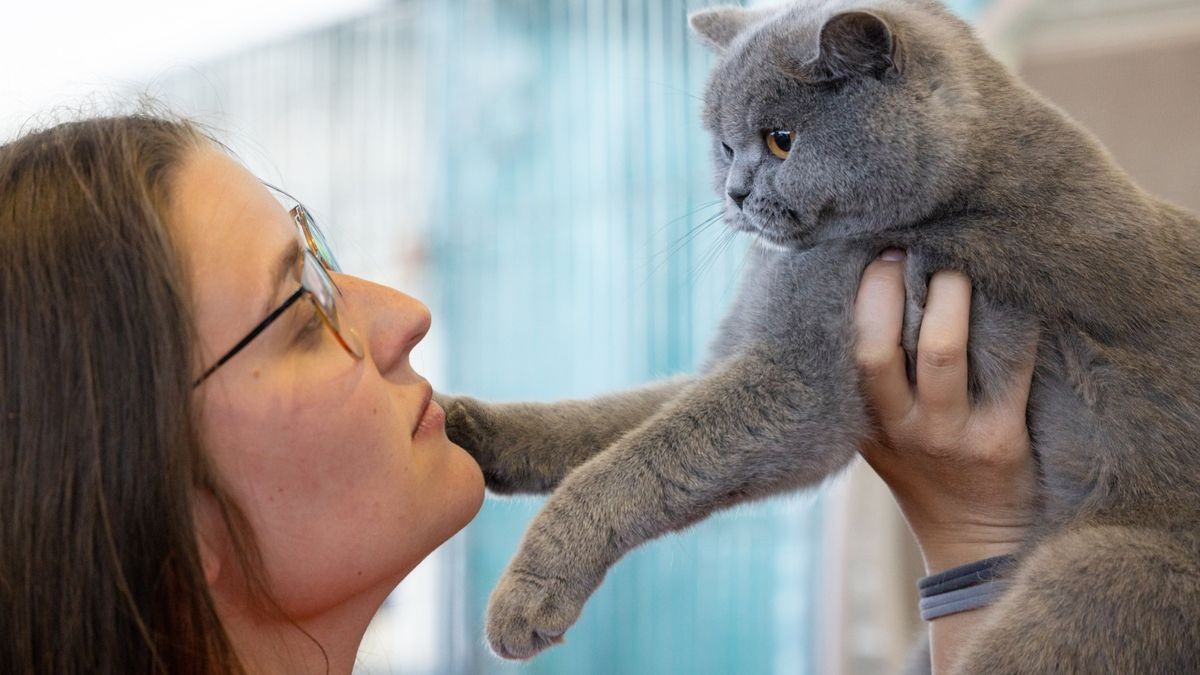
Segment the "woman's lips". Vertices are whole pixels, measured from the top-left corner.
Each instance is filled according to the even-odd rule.
[[[413,432],[413,439],[437,432],[444,428],[445,420],[445,412],[432,398],[432,388],[427,383],[422,412],[417,424]]]

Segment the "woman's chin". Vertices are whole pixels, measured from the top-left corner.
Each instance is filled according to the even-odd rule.
[[[469,472],[471,480],[470,491],[475,497],[467,522],[474,518],[480,509],[484,500],[485,492],[485,480],[481,469],[477,462],[464,450],[456,445],[454,446],[469,462]]]
[[[454,508],[460,517],[456,519],[452,518],[457,524],[454,530],[456,532],[472,520],[481,508],[485,493],[485,483],[481,468],[471,455],[465,450],[447,439],[445,441],[449,464],[448,468],[450,475],[447,482],[448,508]],[[454,505],[450,506],[450,495],[454,496]]]

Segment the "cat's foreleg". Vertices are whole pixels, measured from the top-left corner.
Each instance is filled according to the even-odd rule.
[[[446,411],[447,433],[451,440],[466,449],[480,465],[488,488],[495,493],[543,493],[552,490],[568,472],[608,446],[659,410],[665,402],[679,393],[691,380],[686,377],[678,377],[641,387],[588,400],[571,400],[541,403],[490,403],[467,397],[434,396]]]
[[[850,462],[867,421],[850,364],[817,369],[765,350],[733,358],[694,385],[642,425],[569,475],[531,524],[520,547],[492,595],[487,620],[488,639],[496,653],[507,658],[528,658],[555,642],[577,618],[583,604],[600,583],[610,565],[640,543],[698,521],[723,506],[788,489],[814,484]]]

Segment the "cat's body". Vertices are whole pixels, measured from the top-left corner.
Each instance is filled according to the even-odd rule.
[[[451,437],[474,452],[495,492],[542,492],[557,486],[495,591],[489,610],[488,638],[501,656],[527,657],[553,643],[572,623],[609,566],[634,546],[740,501],[816,484],[849,462],[873,431],[853,362],[852,308],[862,270],[882,249],[895,246],[908,251],[905,348],[914,354],[927,279],[937,269],[961,270],[974,282],[969,352],[972,398],[985,401],[1003,388],[1033,339],[1039,347],[1028,420],[1041,475],[1042,526],[1031,535],[995,622],[971,643],[961,672],[1200,672],[1200,220],[1137,189],[1095,140],[1017,82],[938,4],[924,0],[857,2],[872,13],[850,12],[847,2],[803,3],[787,10],[711,10],[692,18],[695,29],[723,53],[707,92],[706,123],[713,134],[719,186],[729,194],[727,220],[776,244],[754,250],[738,295],[701,374],[591,401],[491,405],[464,398],[446,400]],[[796,128],[796,143],[784,162],[765,154],[762,131]]]

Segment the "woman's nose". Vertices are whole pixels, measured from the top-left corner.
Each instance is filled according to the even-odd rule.
[[[412,350],[428,333],[431,323],[431,314],[429,308],[418,300],[393,289],[358,278],[339,275],[337,282],[348,302],[354,325],[367,349],[368,356],[383,375],[408,367],[408,357]]]

